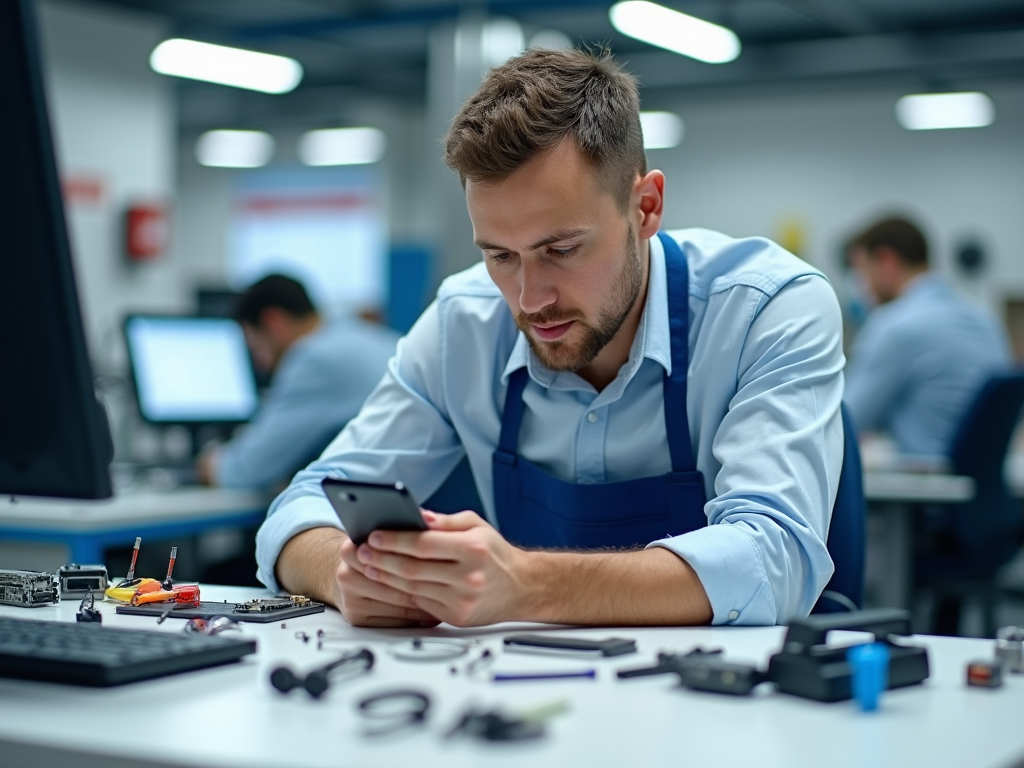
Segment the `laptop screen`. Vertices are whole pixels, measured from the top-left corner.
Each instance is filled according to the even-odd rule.
[[[145,420],[154,423],[235,423],[247,421],[254,415],[258,405],[258,393],[242,329],[233,319],[134,315],[125,321],[126,338],[140,412]]]

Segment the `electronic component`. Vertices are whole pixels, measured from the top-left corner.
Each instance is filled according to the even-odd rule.
[[[616,672],[617,678],[624,679],[673,673],[677,672],[677,667],[681,664],[696,660],[702,657],[711,656],[719,656],[723,653],[721,648],[706,650],[701,647],[697,647],[684,654],[662,652],[657,655],[657,662],[654,666],[624,669]]]
[[[0,570],[0,603],[22,607],[39,607],[59,602],[59,585],[52,574],[40,571],[14,570]]]
[[[102,615],[95,607],[95,595],[93,591],[87,590],[81,601],[78,612],[76,614],[76,621],[82,623],[102,623]]]
[[[1024,630],[1014,626],[1008,626],[997,629],[996,658],[1003,662],[1004,666],[1011,672],[1017,673],[1024,672]]]
[[[471,706],[461,717],[447,734],[448,738],[461,734],[489,741],[517,741],[534,739],[543,736],[546,732],[546,723],[552,717],[568,710],[570,704],[564,699],[514,714],[507,714],[499,710],[482,710]]]
[[[309,607],[315,604],[311,599],[304,596],[293,595],[284,597],[255,599],[235,604],[233,609],[237,613],[264,613],[280,611],[285,609]]]
[[[199,601],[198,605],[190,604],[159,603],[135,605],[124,603],[117,606],[116,613],[123,615],[147,616],[159,619],[161,617],[190,620],[199,618],[208,620],[223,616],[239,621],[250,623],[271,623],[278,622],[285,618],[289,619],[324,612],[325,605],[300,596],[294,598],[284,598],[279,607],[272,610],[252,610],[251,600],[246,603]],[[157,581],[156,589],[162,588]],[[236,606],[242,606],[241,611]]]
[[[991,661],[982,660],[970,662],[967,666],[966,671],[966,684],[972,687],[995,688],[1001,687],[1003,683],[1003,664],[998,660]]]
[[[715,655],[709,654],[678,664],[675,671],[679,676],[681,685],[694,690],[735,695],[749,695],[758,684],[765,681],[765,675],[755,667],[750,665],[727,662]]]
[[[636,643],[632,639],[612,637],[599,640],[540,634],[523,634],[503,637],[503,641],[506,651],[537,653],[551,653],[559,655],[581,655],[610,657],[636,652]]]
[[[834,630],[864,631],[874,634],[876,641],[888,644],[890,657],[887,688],[892,689],[921,683],[930,676],[927,649],[921,646],[905,645],[891,641],[893,636],[911,635],[909,611],[894,609],[873,609],[839,614],[816,615],[789,624],[782,651],[771,656],[767,676],[782,692],[824,702],[842,701],[853,697],[852,668],[847,657],[848,647],[826,646],[827,633]]]
[[[61,598],[79,598],[90,592],[102,595],[109,586],[109,577],[106,567],[102,565],[81,565],[73,563],[61,567],[56,574],[59,583]]]

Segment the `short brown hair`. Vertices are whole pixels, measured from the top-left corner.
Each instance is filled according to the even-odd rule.
[[[464,185],[466,180],[493,182],[503,181],[539,151],[553,146],[571,135],[582,152],[591,161],[610,188],[621,211],[625,212],[637,173],[646,174],[646,161],[639,118],[639,95],[636,79],[622,70],[605,48],[590,51],[533,49],[511,59],[490,71],[478,91],[461,107],[443,141],[445,163],[459,174]]]
[[[928,247],[924,236],[920,229],[906,218],[898,217],[890,217],[877,222],[850,240],[847,247],[848,251],[859,248],[871,255],[877,247],[885,246],[891,248],[906,266],[915,268],[928,266]]]

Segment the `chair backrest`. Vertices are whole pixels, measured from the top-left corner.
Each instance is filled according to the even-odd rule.
[[[857,435],[844,403],[840,408],[844,433],[844,453],[837,495],[833,507],[827,542],[827,547],[834,564],[833,576],[825,587],[825,591],[842,595],[860,609],[863,603],[866,545],[866,501],[864,496],[862,467]],[[812,613],[826,613],[846,610],[850,607],[832,599],[826,594],[819,599]]]
[[[1009,444],[1024,403],[1024,372],[1018,371],[992,377],[984,383],[956,430],[948,455],[954,472],[974,478],[976,495],[972,501],[959,506],[950,519],[957,542],[969,553],[981,553],[997,542],[1017,542],[1024,522],[1019,507],[1005,484],[1003,470]]]

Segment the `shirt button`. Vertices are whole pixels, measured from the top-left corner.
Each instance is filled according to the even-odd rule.
[[[593,423],[597,421],[598,417],[596,413],[594,412],[590,412],[587,417],[589,422]]]
[[[735,610],[733,610],[729,612],[728,617],[730,621],[732,621],[736,620],[739,616],[739,612]]]

